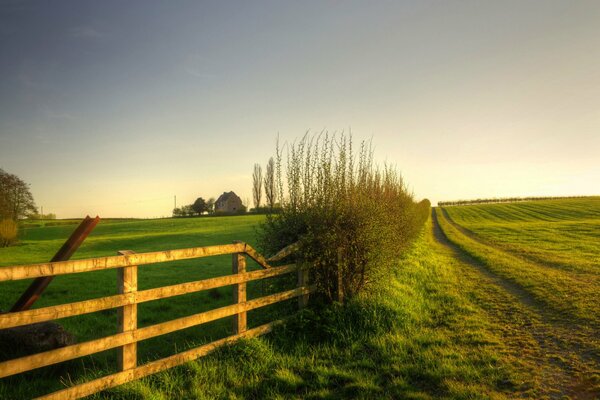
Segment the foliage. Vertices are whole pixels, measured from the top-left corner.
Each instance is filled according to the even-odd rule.
[[[188,217],[199,216],[207,212],[211,213],[214,212],[214,198],[209,199],[209,202],[205,201],[202,197],[198,197],[194,203],[189,205],[185,205],[179,208],[174,208],[172,213],[173,217]]]
[[[27,216],[27,219],[36,220],[52,220],[56,219],[56,214],[52,213],[44,214],[39,213],[35,212],[37,213],[32,213]]]
[[[16,175],[7,173],[0,168],[0,219],[11,219],[15,221],[26,216],[30,213],[36,212],[35,204],[28,185]]]
[[[335,296],[338,272],[342,273],[342,287],[346,296],[354,296],[372,283],[383,280],[389,273],[389,268],[420,230],[429,213],[429,202],[425,201],[418,205],[408,192],[399,174],[389,165],[379,169],[373,165],[373,154],[370,143],[362,142],[358,154],[353,153],[351,138],[345,135],[331,135],[325,133],[318,135],[305,135],[300,141],[288,146],[285,171],[286,181],[282,180],[283,173],[281,165],[282,155],[278,143],[276,152],[277,164],[277,184],[282,207],[280,213],[269,216],[261,231],[261,245],[266,252],[272,254],[295,241],[300,243],[300,258],[311,265],[313,278],[320,291],[332,300]],[[288,189],[284,198],[284,186]]]
[[[180,208],[174,208],[173,211],[173,217],[190,217],[198,215],[198,213],[194,210],[193,205],[189,204],[191,205],[185,205]]]
[[[260,208],[262,196],[262,186],[263,182],[262,173],[262,168],[259,164],[255,164],[253,174],[253,189],[252,191],[255,208]]]
[[[191,206],[195,213],[199,215],[203,214],[203,213],[208,211],[208,207],[206,202],[202,197],[198,197],[195,201]]]
[[[277,194],[276,192],[275,177],[275,164],[272,156],[268,162],[266,167],[266,171],[264,181],[265,194],[267,205],[271,210],[275,207]]]
[[[207,210],[209,214],[213,213],[215,209],[215,201],[216,201],[214,197],[210,197],[206,203]]]
[[[17,238],[18,230],[17,223],[9,218],[4,220],[0,221],[0,247],[6,247],[16,242]]]

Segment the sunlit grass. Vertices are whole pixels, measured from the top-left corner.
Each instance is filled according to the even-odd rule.
[[[497,333],[498,328],[470,298],[478,286],[476,281],[466,285],[462,281],[462,265],[434,241],[428,224],[423,234],[398,264],[388,282],[374,294],[353,299],[344,307],[333,305],[309,310],[289,320],[287,324],[268,336],[245,341],[173,370],[100,394],[95,398],[139,398],[150,399],[195,398],[199,399],[252,398],[280,399],[297,398],[393,398],[422,399],[511,398],[523,389],[523,382],[529,382],[525,390],[535,390],[535,383],[519,369],[519,362],[507,354]]]

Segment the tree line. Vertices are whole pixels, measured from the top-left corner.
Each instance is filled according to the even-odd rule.
[[[210,198],[207,200],[199,196],[194,203],[180,207],[173,208],[173,217],[186,217],[199,216],[205,214],[205,213],[212,214],[214,213],[215,205],[215,198]]]

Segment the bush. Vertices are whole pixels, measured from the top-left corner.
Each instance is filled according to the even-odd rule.
[[[417,204],[406,188],[400,175],[389,165],[380,168],[373,166],[373,153],[370,143],[362,142],[358,154],[354,154],[350,136],[323,134],[315,136],[306,135],[299,141],[288,147],[285,168],[283,172],[281,149],[277,145],[277,179],[280,207],[280,213],[268,215],[260,231],[260,244],[264,251],[271,254],[290,244],[299,242],[299,258],[311,266],[311,279],[322,293],[330,299],[335,299],[339,271],[342,277],[342,288],[345,296],[353,297],[374,283],[384,281],[399,253],[403,251],[416,236],[428,216],[430,205],[428,199]]]
[[[18,230],[17,224],[13,220],[7,219],[0,222],[0,247],[5,247],[10,245],[16,242],[17,238]]]

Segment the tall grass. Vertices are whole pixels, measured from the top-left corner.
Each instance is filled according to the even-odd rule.
[[[400,174],[390,164],[379,167],[374,164],[373,150],[370,142],[363,141],[356,152],[351,137],[347,135],[323,133],[315,135],[307,134],[301,139],[283,149],[277,143],[276,154],[276,176],[281,212],[269,216],[262,226],[260,238],[263,249],[269,254],[298,241],[300,258],[311,266],[313,279],[322,293],[332,300],[337,289],[338,272],[341,268],[343,293],[347,296],[353,297],[373,283],[384,279],[392,263],[416,236],[428,215],[430,204],[427,200],[417,204],[407,189]]]

